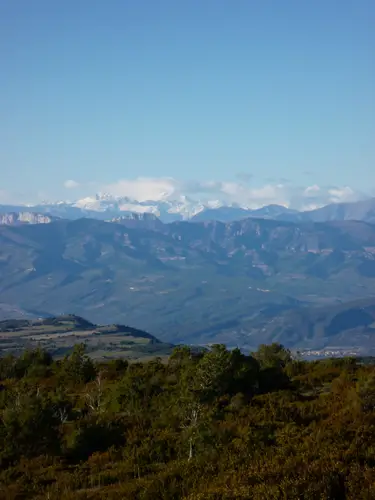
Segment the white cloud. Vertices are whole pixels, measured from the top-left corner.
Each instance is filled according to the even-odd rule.
[[[328,191],[331,197],[331,200],[336,203],[337,202],[345,201],[346,202],[356,201],[358,198],[358,194],[351,188],[347,186],[339,188],[335,187],[328,190]]]
[[[104,191],[120,197],[127,197],[142,202],[150,200],[158,201],[172,197],[179,191],[178,186],[179,182],[171,178],[152,178],[140,177],[135,179],[127,179],[119,180],[118,182],[104,186],[102,190]]]
[[[67,189],[74,189],[79,187],[79,183],[73,180],[66,180],[64,183],[64,187]]]
[[[291,197],[291,204],[296,206],[297,209],[309,210],[323,206],[332,203],[337,203],[354,202],[369,197],[362,192],[355,190],[348,186],[323,186],[313,185],[305,188],[301,194],[297,188],[294,188],[294,194],[292,199]]]
[[[367,195],[348,186],[320,186],[315,184],[298,186],[288,181],[276,180],[270,180],[263,185],[256,186],[252,181],[245,182],[237,177],[234,181],[200,180],[180,180],[169,177],[152,178],[148,177],[141,177],[130,179],[121,179],[117,182],[105,185],[92,182],[79,183],[73,180],[68,180],[64,182],[65,189],[75,190],[75,198],[80,200],[77,206],[90,204],[94,206],[100,205],[99,199],[95,197],[95,192],[108,193],[118,198],[128,198],[121,201],[121,207],[130,206],[134,207],[133,200],[152,207],[146,201],[181,201],[182,203],[199,201],[210,206],[235,205],[251,208],[257,208],[267,205],[276,204],[300,210],[307,210],[323,206],[330,203],[349,202],[367,198]],[[44,199],[46,195],[42,193],[35,193],[32,197],[24,193],[10,193],[0,189],[0,204],[13,204],[22,203],[21,200],[29,202]]]
[[[305,188],[304,193],[306,196],[310,196],[312,193],[313,197],[316,193],[320,192],[321,188],[317,185],[313,185]]]
[[[194,200],[205,202],[216,200],[226,204],[236,204],[252,208],[257,208],[271,204],[277,204],[300,210],[306,210],[332,203],[355,201],[366,198],[365,194],[354,190],[348,186],[320,186],[316,185],[306,186],[296,186],[289,182],[268,183],[262,186],[256,187],[240,181],[181,181],[170,177],[162,178],[152,178],[141,177],[133,179],[123,179],[111,184],[102,187],[102,191],[110,193],[118,197],[124,197],[141,202],[150,201],[177,200],[184,196]]]

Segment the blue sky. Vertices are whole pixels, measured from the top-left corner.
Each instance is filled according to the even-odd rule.
[[[202,182],[247,183],[253,190],[275,185],[312,186],[349,186],[355,191],[371,192],[375,184],[375,2],[371,0],[271,0],[66,0],[59,2],[48,0],[1,0],[0,5],[0,174],[0,201],[45,198],[71,198],[106,188],[129,189],[131,179],[146,178],[148,183],[163,178]]]

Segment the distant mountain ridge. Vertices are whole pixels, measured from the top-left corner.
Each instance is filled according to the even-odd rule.
[[[348,203],[335,203],[327,205],[323,207],[308,211],[300,211],[294,210],[278,205],[271,205],[252,210],[239,209],[231,207],[222,207],[214,209],[205,209],[191,219],[195,221],[212,220],[217,220],[225,222],[251,217],[269,218],[282,221],[299,222],[307,221],[318,222],[353,220],[375,223],[375,197],[371,199]]]
[[[125,197],[118,198],[107,195],[98,195],[93,198],[88,198],[74,202],[47,203],[34,206],[20,206],[0,205],[0,214],[13,213],[33,213],[72,220],[85,217],[103,220],[109,220],[133,214],[149,213],[157,217],[164,223],[186,220],[201,221],[216,220],[224,222],[229,222],[250,217],[268,218],[293,222],[301,222],[305,221],[320,222],[339,220],[359,220],[375,224],[375,198],[349,203],[334,203],[309,211],[299,211],[282,206],[273,204],[254,209],[236,204],[228,205],[218,200],[214,200],[203,203],[184,197],[174,200],[151,201],[139,202]]]
[[[205,209],[196,215],[192,217],[191,221],[198,222],[212,220],[216,220],[222,222],[229,222],[243,219],[251,217],[252,218],[262,218],[280,220],[292,220],[301,212],[279,205],[270,205],[255,209],[249,209],[233,207],[222,207],[210,209]]]

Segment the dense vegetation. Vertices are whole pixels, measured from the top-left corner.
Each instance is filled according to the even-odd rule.
[[[58,362],[42,349],[27,351],[19,358],[10,356],[0,359],[0,499],[7,499],[187,499],[366,499],[375,498],[375,367],[350,358],[309,362],[293,359],[289,351],[276,343],[247,356],[237,350],[229,351],[222,345],[213,346],[209,351],[195,352],[188,348],[176,348],[166,364],[158,360],[131,364],[121,359],[99,364],[86,356],[82,345],[76,346],[71,354]]]

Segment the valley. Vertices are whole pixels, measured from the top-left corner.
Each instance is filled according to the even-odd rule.
[[[338,306],[351,311],[353,300],[375,302],[375,225],[360,221],[302,222],[297,223],[267,219],[250,218],[234,222],[194,222],[180,221],[164,224],[155,216],[122,217],[107,222],[94,219],[58,220],[45,224],[4,225],[0,227],[0,318],[13,318],[57,316],[70,313],[87,318],[91,322],[104,325],[113,322],[148,331],[165,342],[204,345],[221,342],[229,346],[253,349],[263,342],[280,341],[292,349],[354,348],[375,349],[373,331],[368,324],[355,324],[356,334],[344,325],[340,331],[327,335],[318,328],[306,331],[295,318],[312,307],[317,311],[325,308],[335,311]]]

